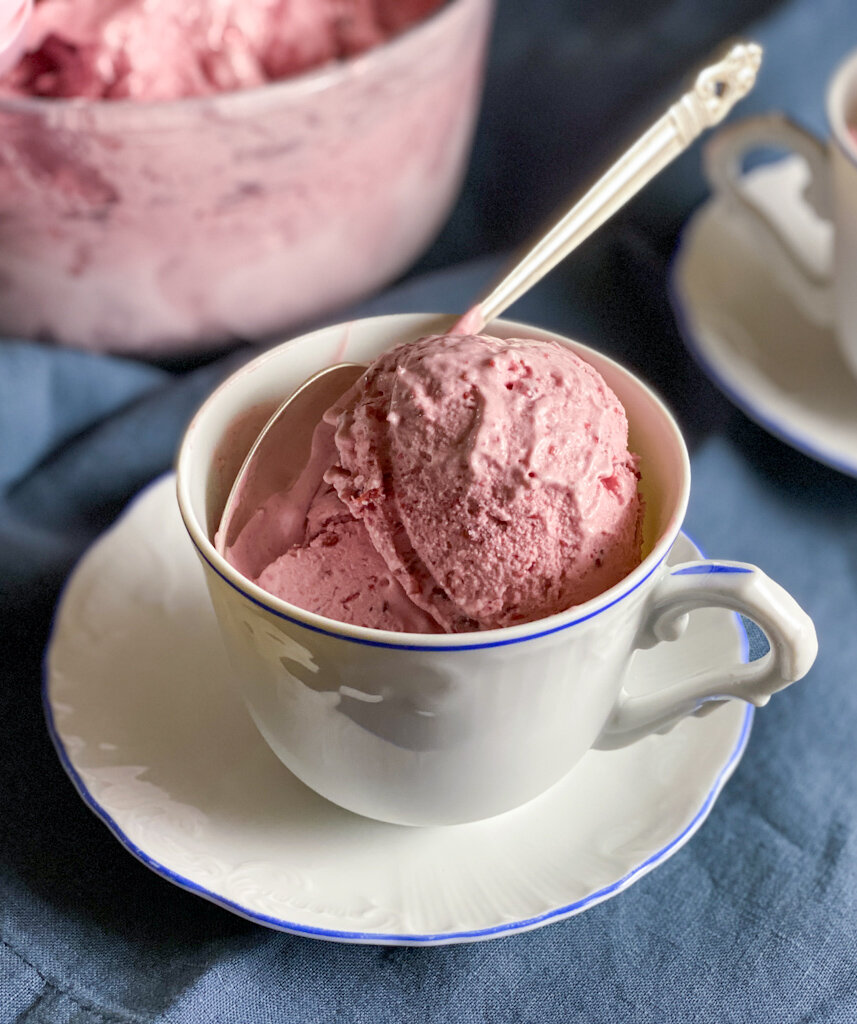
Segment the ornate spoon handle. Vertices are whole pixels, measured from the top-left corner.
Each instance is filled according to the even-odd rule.
[[[562,218],[502,279],[499,283],[452,328],[452,333],[476,333],[502,312],[599,227],[688,146],[707,128],[716,125],[753,87],[762,57],[762,48],[752,42],[733,45],[722,60],[705,69],[697,76],[693,88],[681,97],[575,204]]]

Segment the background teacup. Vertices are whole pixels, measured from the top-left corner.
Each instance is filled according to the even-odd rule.
[[[831,137],[827,145],[785,116],[776,113],[747,119],[723,129],[705,146],[705,169],[712,186],[746,217],[776,269],[783,273],[790,293],[812,320],[833,327],[845,362],[857,376],[857,176],[857,51],[839,65],[828,85],[826,104]],[[807,161],[808,178],[803,195],[816,215],[832,223],[834,238],[832,253],[815,257],[791,243],[782,212],[764,207],[741,186],[742,166],[752,151],[771,148],[794,151]]]
[[[604,356],[571,340],[559,338],[595,366],[624,403],[631,427],[631,448],[640,455],[641,487],[646,504],[643,562],[623,581],[588,603],[539,621],[493,631],[438,636],[380,631],[336,622],[273,597],[242,576],[216,553],[212,540],[231,482],[252,440],[273,406],[311,374],[336,361],[368,362],[400,340],[448,329],[452,318],[400,314],[325,328],[273,349],[238,371],[207,400],[189,427],[177,458],[178,498],[183,520],[199,555],[235,677],[258,728],[281,760],[311,788],[346,808],[380,820],[419,825],[449,824],[488,817],[524,803],[563,777],[589,748],[623,745],[700,710],[706,701],[737,697],[759,705],[808,670],[817,652],[814,626],[789,595],[753,565],[702,560],[669,567],[665,561],[684,520],[690,485],[689,459],[677,425],[659,399],[636,377]],[[631,698],[622,688],[634,651],[680,636],[688,611],[707,606],[726,607],[759,622],[771,642],[771,652],[753,665],[736,664],[727,675],[700,668],[691,678],[670,681],[654,694]],[[529,326],[497,320],[490,329],[500,337],[557,337]]]

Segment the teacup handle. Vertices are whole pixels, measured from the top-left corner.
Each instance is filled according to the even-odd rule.
[[[753,565],[737,562],[701,560],[672,566],[655,585],[649,598],[646,616],[636,642],[637,649],[648,649],[660,642],[677,639],[685,628],[688,612],[705,607],[721,607],[743,614],[758,624],[769,640],[770,650],[763,658],[747,664],[737,663],[728,670],[705,671],[649,694],[631,697],[624,688],[596,745],[602,750],[622,746],[652,732],[664,730],[690,714],[706,713],[723,700],[737,698],[762,707],[772,694],[805,676],[817,655],[817,638],[812,620],[781,586]]]
[[[710,140],[703,150],[704,171],[713,190],[728,201],[734,209],[746,217],[774,259],[779,259],[791,273],[791,281],[802,293],[801,304],[815,320],[828,323],[831,316],[831,265],[820,270],[808,262],[800,251],[791,244],[774,217],[757,205],[741,183],[744,160],[752,151],[768,147],[792,150],[807,161],[811,179],[804,192],[804,198],[814,212],[824,220],[832,221],[832,191],[830,166],[825,145],[820,140],[784,115],[772,113],[751,118],[728,126]]]

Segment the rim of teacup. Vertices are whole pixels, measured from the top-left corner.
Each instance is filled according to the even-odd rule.
[[[513,320],[496,320],[494,324],[517,333],[509,337],[549,336],[567,345],[589,362],[607,364],[645,397],[672,434],[683,470],[678,496],[661,532],[640,564],[618,583],[588,601],[555,614],[528,622],[490,630],[443,634],[400,632],[348,624],[304,609],[272,595],[237,571],[219,554],[195,512],[190,491],[190,472],[194,456],[194,441],[200,426],[222,399],[244,377],[280,355],[284,349],[313,344],[321,336],[335,330],[393,320],[419,322],[437,318],[437,314],[392,314],[324,327],[275,346],[236,370],[209,395],[192,418],[180,443],[176,460],[176,487],[178,504],[184,525],[200,557],[221,580],[255,606],[308,631],[370,647],[427,651],[474,650],[507,646],[561,632],[593,618],[622,601],[642,586],[664,562],[680,531],[687,508],[690,486],[690,463],[684,439],[671,412],[650,387],[620,363],[593,348],[552,331]],[[229,424],[220,423],[220,439]]]
[[[852,98],[852,110],[857,116],[857,49],[841,61],[834,72],[827,91],[826,106],[826,113],[832,136],[843,153],[853,165],[857,165],[857,144],[850,134],[847,107],[847,94],[850,85],[855,88],[855,94]]]

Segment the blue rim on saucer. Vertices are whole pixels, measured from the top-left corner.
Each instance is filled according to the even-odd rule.
[[[717,216],[729,217],[726,201],[713,196],[693,213],[684,227],[668,266],[667,281],[668,295],[678,330],[686,348],[694,360],[715,385],[734,405],[766,431],[796,450],[829,467],[852,477],[857,477],[857,445],[852,456],[845,445],[825,445],[817,435],[800,429],[786,417],[772,413],[758,397],[752,387],[743,387],[724,370],[725,359],[700,337],[701,331],[694,326],[693,304],[682,288],[682,273],[695,247],[703,244],[698,237],[700,225],[707,226],[706,218]],[[789,164],[788,159],[758,169],[751,173],[765,176],[770,186],[780,188],[779,179]]]
[[[743,392],[738,390],[727,380],[718,367],[703,351],[689,322],[689,317],[676,282],[674,267],[682,254],[682,243],[676,249],[669,271],[668,291],[678,329],[686,348],[702,370],[731,402],[761,427],[796,450],[821,463],[844,474],[857,478],[857,457],[852,461],[818,447],[811,440],[793,431],[788,423],[767,415],[754,405]]]
[[[490,939],[522,932],[575,915],[621,892],[667,859],[689,840],[706,819],[723,787],[735,769],[746,747],[754,715],[753,705],[746,705],[735,740],[701,802],[690,821],[666,843],[616,880],[574,901],[532,916],[479,928],[438,932],[378,932],[319,927],[260,912],[215,892],[191,878],[172,869],[150,854],[131,838],[115,818],[90,790],[75,766],[56,724],[50,689],[51,685],[49,658],[57,633],[60,615],[71,583],[88,555],[88,551],[66,582],[58,602],[43,662],[42,681],[42,699],[47,728],[62,765],[87,807],[100,818],[124,847],[150,869],[166,880],[246,919],[267,927],[302,936],[341,942],[395,945],[431,945]],[[749,639],[740,617],[733,615],[737,626],[735,636],[740,646],[740,659],[745,662],[749,659]],[[461,825],[449,829],[466,829],[473,826]]]
[[[48,730],[63,767],[86,805],[101,819],[124,847],[150,869],[168,881],[246,919],[267,927],[301,936],[340,942],[399,945],[430,945],[497,938],[530,930],[541,925],[573,916],[605,900],[628,887],[667,859],[689,840],[707,818],[718,796],[740,761],[747,744],[755,709],[752,705],[747,705],[737,743],[698,811],[686,828],[669,843],[618,880],[578,901],[534,917],[482,929],[446,933],[426,934],[374,933],[317,928],[296,923],[251,911],[172,871],[148,855],[127,836],[111,816],[95,801],[69,760],[67,752],[56,730],[48,692],[48,672],[43,665],[42,699]]]

